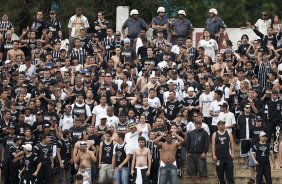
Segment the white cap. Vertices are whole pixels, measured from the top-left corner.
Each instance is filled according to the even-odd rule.
[[[192,87],[188,87],[188,92],[194,92],[194,88]]]
[[[259,137],[262,137],[268,135],[266,133],[262,131],[261,133],[260,131]]]
[[[107,119],[108,117],[109,116],[103,114],[100,116],[100,120],[103,119]]]
[[[31,144],[28,144],[21,146],[28,151],[31,152],[32,150],[32,145]]]
[[[209,13],[214,13],[216,16],[218,14],[217,10],[215,8],[211,8],[209,11]]]
[[[165,13],[165,8],[163,7],[159,7],[157,11],[157,13],[161,12]]]
[[[178,15],[181,14],[185,16],[186,16],[186,14],[184,10],[179,10],[178,13]]]
[[[139,14],[138,10],[134,9],[132,9],[130,13],[130,16],[134,15],[138,15]]]
[[[11,63],[11,60],[7,60],[6,59],[5,64]]]

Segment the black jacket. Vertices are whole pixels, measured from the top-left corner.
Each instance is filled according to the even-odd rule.
[[[239,131],[239,138],[242,139],[246,139],[247,130],[246,129],[246,115],[242,114],[244,115],[239,115],[238,118],[237,122]],[[252,115],[247,116],[249,117],[249,125],[248,123],[249,129],[249,138],[251,138],[251,128],[252,126],[255,122],[255,117],[256,116]]]
[[[192,131],[188,134],[187,133],[187,138],[186,147],[187,153],[196,154],[207,153],[209,149],[209,136],[207,132],[202,128],[200,129],[196,129]]]

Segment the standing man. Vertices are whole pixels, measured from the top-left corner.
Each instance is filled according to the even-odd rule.
[[[71,184],[71,168],[73,163],[72,156],[72,151],[73,151],[70,138],[70,132],[68,129],[64,129],[62,133],[63,137],[58,141],[57,152],[57,156],[59,163],[57,179],[56,183],[59,184],[63,181],[62,180],[63,171],[65,171],[66,180],[66,184]]]
[[[209,136],[208,132],[203,129],[202,126],[202,122],[203,116],[199,112],[197,118],[196,116],[195,125],[196,129],[190,132],[187,136],[186,148],[188,155],[188,171],[190,176],[191,174],[192,183],[195,184],[196,180],[197,173],[199,173],[200,180],[200,184],[204,184],[204,179],[207,175],[206,155],[209,149]]]
[[[40,161],[37,156],[35,156],[32,152],[32,145],[30,144],[26,144],[22,146],[25,156],[23,161],[24,165],[22,170],[20,170],[19,176],[22,176],[23,182],[23,183],[30,184],[35,184],[37,177],[38,174],[42,164],[41,165]]]
[[[58,21],[56,13],[54,10],[51,10],[50,13],[50,20],[47,21],[46,26],[52,33],[53,37],[51,38],[56,39],[58,36],[58,32],[61,31],[61,23],[62,22]]]
[[[111,130],[107,130],[104,135],[104,140],[100,143],[99,148],[99,183],[103,183],[106,179],[111,178],[112,178],[111,165],[112,165],[113,149],[114,145],[115,145],[112,139],[112,132]]]
[[[214,99],[214,94],[215,93],[211,92],[211,86],[209,82],[206,82],[204,85],[204,92],[200,95],[199,100],[199,104],[200,112],[203,113],[204,118],[204,122],[209,126],[209,130],[211,131],[212,117],[210,113],[210,111],[211,105]]]
[[[128,184],[129,177],[129,173],[128,162],[130,158],[130,153],[131,155],[130,149],[124,140],[125,136],[123,133],[118,133],[117,136],[117,141],[116,139],[117,144],[114,147],[113,155],[112,160],[112,173],[117,183],[118,184]]]
[[[51,184],[51,176],[52,170],[54,167],[54,162],[53,153],[52,155],[53,150],[51,145],[49,136],[42,134],[39,139],[40,143],[36,144],[36,146],[34,146],[33,153],[34,155],[38,157],[42,164],[40,171],[38,174],[38,183],[47,184]]]
[[[145,28],[147,31],[149,27],[148,26],[143,19],[138,17],[139,13],[138,10],[134,9],[130,11],[130,18],[127,19],[124,23],[121,31],[122,33],[125,38],[129,38],[131,41],[131,42],[138,37],[138,33],[139,34],[141,29],[144,28]],[[125,29],[128,28],[128,32],[129,33],[125,34]]]
[[[169,133],[161,133],[161,135],[153,141],[158,147],[160,150],[160,165],[159,184],[167,184],[169,180],[169,184],[177,184],[178,182],[178,178],[176,162],[176,152],[179,147],[184,143],[184,139],[177,134],[168,132]],[[172,142],[172,135],[173,137],[174,135],[177,140],[176,144]],[[165,143],[161,142],[161,138],[162,140],[164,137],[166,141]]]
[[[152,19],[152,28],[154,29],[153,34],[156,39],[156,37],[158,32],[161,31],[162,31],[163,34],[165,39],[167,38],[167,31],[169,26],[169,22],[167,17],[165,15],[165,8],[163,7],[158,7],[157,12],[158,15]]]
[[[136,184],[149,184],[149,177],[151,168],[151,164],[152,160],[150,149],[146,148],[145,145],[146,141],[144,137],[139,137],[138,140],[139,147],[134,151],[133,156],[131,167],[131,175],[134,175],[134,180]]]
[[[213,159],[216,163],[216,170],[218,179],[220,184],[222,184],[226,183],[225,178],[226,178],[228,184],[234,184],[234,171],[233,173],[234,168],[233,164],[233,160],[235,157],[235,147],[232,134],[228,133],[228,132],[225,128],[225,122],[221,121],[217,122],[218,127],[218,131],[213,133],[212,138],[212,151]]]
[[[205,30],[206,30],[211,34],[211,38],[216,40],[217,41],[219,40],[220,34],[224,32],[226,28],[226,26],[222,19],[218,17],[217,16],[218,13],[216,9],[214,8],[213,8],[209,10],[209,15],[210,17],[206,19],[205,26],[204,24]]]
[[[274,153],[278,153],[279,138],[280,132],[280,123],[281,119],[282,101],[280,100],[279,99],[279,91],[275,90],[272,90],[271,97],[271,98],[266,104],[264,108],[265,115],[267,120],[266,125],[268,138],[268,142],[271,142],[272,133],[273,135],[274,133],[273,148]]]
[[[271,184],[272,182],[271,173],[271,169],[269,157],[271,157],[272,165],[273,163],[273,167],[275,170],[275,161],[273,152],[272,147],[269,142],[268,144],[267,141],[267,135],[265,132],[261,132],[259,135],[259,141],[258,143],[254,145],[252,153],[252,159],[253,159],[256,166],[257,175],[256,178],[256,182],[257,184],[261,184],[262,183],[263,175],[266,181],[266,184]]]
[[[89,183],[92,183],[92,172],[91,174],[92,161],[95,162],[96,162],[96,158],[93,151],[89,151],[87,148],[87,142],[83,141],[81,141],[80,144],[80,149],[79,149],[74,161],[75,161],[76,164],[83,165],[85,166],[85,169],[89,176],[90,176],[88,180]]]
[[[107,33],[106,35],[106,31],[109,26],[109,21],[105,19],[104,18],[104,12],[100,11],[98,13],[98,19],[94,22],[94,26],[95,32],[97,35],[100,41],[104,40],[105,37],[106,39]]]
[[[186,20],[186,14],[184,10],[179,10],[178,13],[178,19],[177,19],[172,23],[171,27],[172,35],[173,35],[175,40],[179,38],[186,40],[186,39],[193,31],[193,27],[191,23],[187,18]]]
[[[41,37],[43,33],[42,31],[46,28],[46,24],[43,20],[43,13],[42,11],[38,11],[36,15],[36,19],[31,22],[28,28],[28,30],[33,31],[36,33],[36,39],[41,39]]]
[[[71,49],[73,46],[74,38],[79,38],[80,34],[80,29],[82,28],[86,29],[90,27],[89,24],[88,19],[84,16],[82,14],[81,8],[77,7],[76,10],[76,15],[73,15],[70,19],[68,24],[70,39],[70,43]]]

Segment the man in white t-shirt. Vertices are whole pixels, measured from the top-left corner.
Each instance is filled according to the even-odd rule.
[[[71,129],[69,128],[73,127],[74,120],[74,116],[71,114],[72,108],[70,105],[66,105],[64,114],[62,115],[60,119],[59,126],[61,129],[63,131],[67,129]]]
[[[202,122],[202,128],[206,131],[207,131],[210,136],[210,131],[208,126],[207,124],[203,122],[203,114],[199,112],[194,112],[193,115],[193,121],[191,121],[187,124],[186,133],[190,133],[192,131],[196,129],[195,124],[196,117],[197,118],[201,118]]]
[[[204,85],[205,90],[204,91],[200,96],[199,98],[199,102],[200,112],[203,113],[204,121],[207,125],[208,124],[210,130],[211,130],[212,116],[211,118],[210,109],[211,104],[214,99],[214,95],[212,91],[211,93],[211,85],[207,81]]]
[[[220,106],[218,106],[224,102],[224,100],[222,98],[223,92],[220,90],[215,90],[214,93],[214,100],[211,104],[210,109],[210,115],[212,116],[212,120],[211,135],[215,132],[217,131],[217,124],[219,116],[219,114],[221,111]]]
[[[225,127],[229,134],[232,133],[232,128],[234,128],[236,123],[235,117],[233,113],[228,110],[228,104],[227,102],[223,102],[223,103],[219,105],[221,110],[221,111],[218,116],[218,121],[222,121],[225,122]]]
[[[263,10],[261,19],[258,19],[255,24],[255,25],[260,32],[265,35],[267,35],[267,30],[270,26],[271,28],[271,19],[268,18],[268,12],[264,11]]]
[[[119,122],[119,118],[118,117],[114,115],[114,111],[113,106],[108,106],[107,109],[107,117],[108,115],[107,120],[107,124],[106,122],[107,126],[111,127],[110,126],[118,127],[117,126]]]
[[[127,145],[128,143],[131,154],[133,154],[134,150],[136,150],[138,147],[139,146],[138,141],[139,136],[140,132],[137,131],[137,127],[134,123],[130,123],[128,124],[129,132],[125,134],[125,141]]]
[[[92,125],[97,126],[100,124],[100,116],[104,115],[107,116],[107,111],[106,96],[101,96],[100,100],[100,104],[94,107],[92,111]]]
[[[208,31],[204,31],[203,35],[203,39],[199,41],[199,43],[198,47],[204,47],[205,49],[205,55],[206,55],[212,58],[213,62],[215,62],[215,59],[216,53],[218,49],[218,45],[216,41],[217,40],[211,39],[210,34]]]

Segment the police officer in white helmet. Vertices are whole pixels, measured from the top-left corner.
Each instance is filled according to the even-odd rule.
[[[221,18],[217,17],[218,13],[218,12],[215,8],[211,8],[209,11],[209,18],[206,19],[205,26],[205,30],[209,31],[211,38],[216,40],[217,41],[219,40],[220,34],[224,32],[226,28],[226,26],[224,22],[223,22]]]
[[[187,40],[185,39],[192,33],[193,29],[192,23],[186,18],[186,12],[183,10],[179,10],[178,13],[178,19],[177,19],[172,23],[171,28],[172,35],[173,35],[175,39],[174,41],[176,41],[176,39],[180,39],[179,38]]]
[[[137,38],[139,33],[142,28],[145,28],[147,31],[148,29],[149,28],[145,21],[141,18],[138,17],[139,13],[138,10],[134,9],[132,9],[130,13],[130,17],[125,21],[122,27],[122,29],[121,31],[124,37],[133,40]],[[125,29],[128,28],[128,32],[129,33],[125,34]]]
[[[168,37],[167,36],[167,30],[169,26],[169,22],[168,19],[165,15],[165,8],[163,7],[158,7],[157,12],[157,16],[152,19],[152,27],[154,30],[153,34],[155,38],[156,36],[158,31],[161,30],[163,31],[164,38]]]

